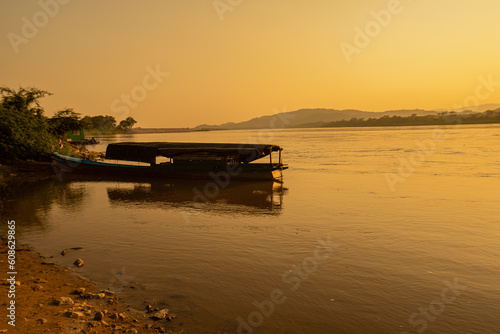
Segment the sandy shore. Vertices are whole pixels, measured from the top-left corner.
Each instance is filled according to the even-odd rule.
[[[165,310],[153,309],[136,310],[124,303],[111,291],[101,289],[95,284],[75,274],[69,269],[60,267],[33,250],[16,243],[15,275],[8,274],[9,270],[7,238],[3,234],[1,242],[0,252],[1,292],[0,333],[152,333],[184,333],[179,328],[174,331],[168,329],[175,320]],[[8,310],[11,304],[15,302],[15,310]],[[15,277],[15,281],[10,278]]]

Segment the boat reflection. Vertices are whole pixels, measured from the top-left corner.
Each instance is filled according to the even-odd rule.
[[[111,204],[118,205],[141,205],[154,208],[178,208],[222,214],[277,215],[281,213],[283,206],[283,197],[287,190],[281,183],[273,182],[242,182],[232,181],[227,184],[220,184],[199,180],[156,180],[148,182],[120,182],[113,186],[107,187],[107,191]]]

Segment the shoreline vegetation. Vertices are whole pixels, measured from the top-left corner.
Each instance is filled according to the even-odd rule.
[[[446,112],[439,113],[438,115],[431,115],[417,116],[416,114],[407,117],[397,116],[384,116],[380,118],[370,118],[366,119],[362,118],[353,118],[349,120],[344,120],[326,123],[321,127],[367,127],[390,126],[419,126],[442,125],[475,124],[500,124],[500,109],[495,110],[490,110],[480,113],[468,113]]]
[[[79,131],[86,128],[93,135],[125,133],[137,123],[131,116],[117,123],[115,117],[107,115],[89,116],[82,117],[70,108],[56,111],[53,117],[47,117],[39,102],[41,98],[52,95],[50,92],[33,88],[20,88],[16,91],[7,87],[0,87],[0,165],[10,165],[16,161],[30,161],[49,162],[51,151],[58,147],[68,145],[65,136],[71,131]],[[5,171],[5,166],[0,169]]]

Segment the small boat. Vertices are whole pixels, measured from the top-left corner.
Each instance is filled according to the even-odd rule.
[[[192,143],[152,142],[126,142],[122,143],[112,143],[107,146],[105,160],[118,160],[113,163],[92,161],[63,155],[55,152],[51,155],[55,162],[54,169],[58,172],[115,174],[172,178],[197,178],[212,179],[218,183],[225,183],[228,179],[247,180],[279,180],[282,176],[282,172],[289,167],[282,163],[282,148],[276,145],[246,144]],[[255,163],[254,161],[265,157],[269,155],[269,163]],[[273,162],[273,152],[278,152],[278,162]],[[135,164],[123,163],[123,161],[135,162]]]

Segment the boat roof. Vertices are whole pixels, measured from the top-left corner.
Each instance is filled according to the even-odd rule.
[[[173,158],[177,156],[207,154],[214,156],[227,157],[236,157],[242,162],[250,162],[259,159],[268,155],[272,152],[282,150],[280,146],[275,145],[257,144],[238,144],[216,143],[193,143],[171,142],[125,142],[121,143],[114,143],[108,144],[106,152],[106,158],[120,160],[146,162],[151,162],[158,156]]]

